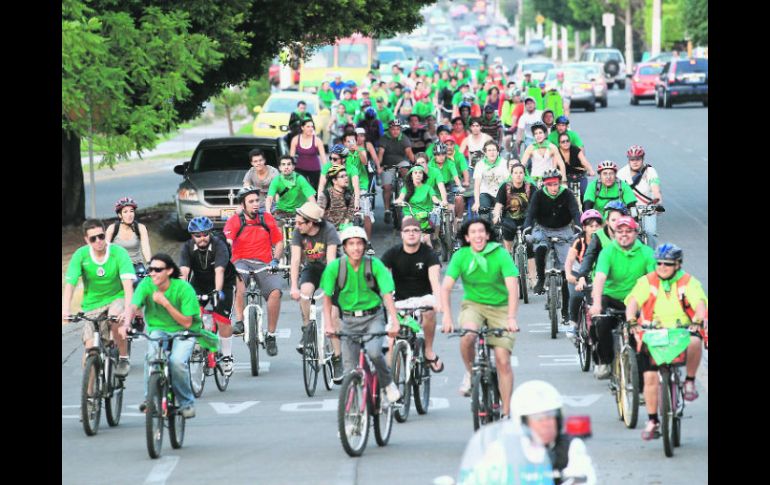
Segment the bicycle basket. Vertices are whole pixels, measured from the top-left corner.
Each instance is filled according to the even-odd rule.
[[[205,348],[211,352],[215,352],[219,350],[219,336],[211,331],[204,328],[205,329],[200,329],[198,333],[202,334],[204,336],[197,337],[197,341],[201,347]]]
[[[655,365],[668,364],[683,364],[686,356],[686,350],[690,342],[690,332],[686,329],[660,329],[658,330],[646,331],[641,339],[646,345],[649,352],[654,361]]]

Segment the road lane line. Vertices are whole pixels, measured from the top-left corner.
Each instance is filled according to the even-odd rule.
[[[165,485],[166,481],[173,471],[179,460],[179,456],[165,456],[161,458],[159,463],[154,466],[145,481],[143,485]]]

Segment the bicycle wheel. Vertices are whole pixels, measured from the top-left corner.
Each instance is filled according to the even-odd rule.
[[[610,383],[612,387],[615,399],[617,412],[618,412],[619,420],[624,421],[624,409],[621,390],[622,384],[621,374],[622,370],[620,351],[616,346],[615,352],[612,363],[612,370]]]
[[[661,382],[659,395],[660,403],[660,412],[659,414],[661,434],[663,443],[665,456],[671,458],[674,454],[673,419],[673,412],[671,396],[672,396],[670,370],[665,367],[660,367],[659,370]]]
[[[338,433],[345,452],[350,456],[361,456],[366,446],[369,430],[369,415],[361,375],[354,371],[346,376],[341,386],[338,404]]]
[[[412,389],[414,396],[415,407],[418,413],[423,415],[428,412],[430,401],[430,368],[425,362],[425,345],[423,337],[418,337],[416,341],[416,347],[414,363],[412,374]]]
[[[621,352],[621,371],[620,388],[621,400],[623,407],[623,419],[627,428],[634,429],[637,423],[639,407],[639,375],[635,350],[629,346],[625,346]]]
[[[316,330],[315,322],[311,321],[305,329],[303,329],[306,335],[302,358],[303,362],[303,378],[305,391],[308,397],[312,397],[315,393],[318,377],[318,353],[316,347],[317,343],[315,338]]]
[[[516,258],[516,264],[520,273],[519,280],[520,292],[524,302],[526,305],[528,302],[527,269],[526,248],[522,251],[517,251]]]
[[[586,372],[590,370],[591,362],[591,346],[587,326],[585,308],[585,302],[581,302],[578,315],[578,325],[576,342],[578,351],[579,360],[579,364],[582,371]]]
[[[230,376],[225,374],[220,361],[221,355],[217,354],[217,363],[214,369],[214,374],[215,382],[217,387],[220,392],[225,392],[229,384]]]
[[[394,413],[394,404],[390,402],[386,408],[382,408],[381,396],[381,392],[378,391],[375,395],[374,404],[369,401],[369,405],[372,405],[372,409],[371,413],[373,417],[374,436],[378,446],[385,446],[388,444],[392,429]]]
[[[192,391],[195,397],[199,398],[202,394],[205,384],[205,379],[206,377],[205,370],[207,363],[206,353],[196,342],[189,361],[189,374]]]
[[[453,221],[450,221],[449,217],[444,218],[444,223],[442,229],[441,246],[442,244],[442,261],[447,262],[451,254],[453,243],[453,238],[452,229]]]
[[[99,355],[94,353],[88,356],[86,360],[83,372],[81,398],[81,415],[83,427],[87,436],[92,436],[97,434],[100,422],[102,393],[104,385]]]
[[[472,379],[471,406],[473,417],[474,430],[478,430],[480,426],[482,426],[491,422],[492,412],[491,402],[489,398],[489,387],[487,383],[483,381],[480,373],[475,373]]]
[[[551,339],[555,339],[558,332],[558,300],[561,296],[560,294],[561,290],[560,285],[557,285],[558,278],[552,274],[548,279],[548,295],[549,317],[551,325],[550,330]]]
[[[163,407],[163,401],[166,389],[166,384],[162,375],[156,372],[150,376],[148,388],[148,393],[146,415],[146,439],[147,449],[150,457],[154,459],[159,457],[162,450],[164,410]]]
[[[497,383],[497,374],[495,369],[493,368],[491,373],[491,377],[488,387],[487,385],[488,393],[488,401],[490,404],[490,418],[489,422],[498,421],[500,420],[502,407],[501,400]]]
[[[259,376],[259,337],[257,333],[257,309],[253,306],[248,309],[248,339],[247,343],[249,350],[252,376]]]
[[[169,413],[168,420],[169,435],[171,444],[173,449],[178,449],[182,447],[184,438],[186,418],[181,413],[179,409],[175,409],[173,413]]]
[[[333,354],[333,349],[331,341],[329,338],[323,338],[323,356],[324,362],[322,366],[323,370],[323,380],[325,388],[329,391],[331,391],[333,386],[333,364],[331,358]]]
[[[108,424],[111,427],[119,425],[122,411],[123,393],[124,390],[123,381],[115,376],[114,369],[117,358],[111,362],[110,378],[111,384],[107,388],[108,395],[105,399],[105,413]]]
[[[410,409],[411,401],[411,386],[409,382],[409,376],[407,373],[407,347],[408,343],[403,340],[397,340],[392,353],[392,360],[391,365],[393,381],[402,395],[403,406],[395,410],[395,418],[399,423],[403,423],[407,421]]]

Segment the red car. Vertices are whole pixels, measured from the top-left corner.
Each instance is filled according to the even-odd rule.
[[[654,62],[650,63],[641,63],[637,65],[634,73],[631,79],[631,93],[630,104],[634,105],[638,105],[640,99],[646,99],[653,100],[655,97],[655,85],[664,67],[665,63]]]

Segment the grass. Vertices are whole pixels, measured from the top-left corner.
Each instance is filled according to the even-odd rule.
[[[244,125],[238,130],[237,134],[244,135],[252,135],[253,131],[253,123],[248,123]]]
[[[194,151],[192,150],[182,151],[173,153],[156,155],[149,157],[145,157],[141,159],[137,158],[122,161],[118,164],[144,162],[168,159],[178,159],[181,161],[186,161],[190,159]],[[85,164],[83,167],[84,174],[90,174],[90,168],[89,164]],[[96,172],[107,167],[99,167],[99,164],[95,164]]]

